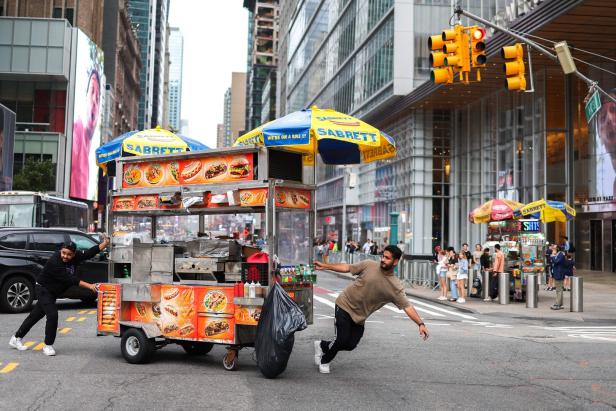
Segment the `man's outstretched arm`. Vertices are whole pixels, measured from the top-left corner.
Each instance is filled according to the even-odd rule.
[[[350,272],[350,264],[341,263],[337,264],[329,264],[318,261],[314,261],[316,262],[314,264],[317,269],[322,270],[329,270],[338,272],[342,273],[346,273]]]
[[[427,328],[423,322],[421,318],[412,305],[408,305],[404,310],[408,317],[413,321],[419,326],[419,332],[421,337],[425,340],[429,337],[429,334]]]

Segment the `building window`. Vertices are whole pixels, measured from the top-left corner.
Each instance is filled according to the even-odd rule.
[[[72,8],[66,8],[65,11],[65,17],[72,26],[74,25],[74,9]]]
[[[54,7],[53,10],[52,14],[52,18],[62,18],[62,8],[60,7]]]

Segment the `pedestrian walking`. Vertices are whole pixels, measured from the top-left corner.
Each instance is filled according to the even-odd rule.
[[[447,274],[447,279],[449,283],[451,296],[449,300],[453,302],[458,300],[457,283],[458,259],[457,259],[455,251],[452,246],[448,250],[448,260],[447,265],[448,269]]]
[[[462,250],[459,254],[458,266],[457,279],[457,284],[459,297],[457,300],[458,303],[463,304],[466,302],[465,297],[465,283],[468,279],[469,267],[469,259],[467,259],[467,254]]]
[[[483,254],[483,252],[481,244],[477,244],[475,245],[475,249],[473,252],[473,267],[476,273],[480,273],[481,271],[481,258]]]
[[[492,271],[492,259],[490,255],[490,249],[486,247],[483,251],[483,253],[480,258],[481,272],[488,272]],[[490,285],[491,281],[487,281],[489,283],[481,285],[488,291],[486,297],[483,301],[491,301],[490,292]],[[482,282],[484,277],[482,275]],[[487,277],[490,279],[492,276]]]
[[[339,351],[353,351],[363,336],[365,321],[370,315],[388,303],[392,303],[405,312],[410,319],[419,326],[419,335],[425,340],[429,335],[427,328],[418,314],[407,298],[402,284],[394,275],[394,268],[400,261],[402,253],[396,245],[388,245],[385,249],[380,261],[365,260],[355,264],[334,264],[314,263],[317,269],[353,274],[357,278],[336,298],[335,313],[335,339],[314,341],[315,353],[315,364],[319,366],[319,372],[324,373],[330,373],[330,364]]]
[[[370,254],[371,246],[371,241],[369,238],[364,244],[362,248],[362,253],[366,254]]]
[[[106,236],[103,242],[85,251],[77,251],[77,245],[73,242],[65,243],[46,263],[41,273],[37,276],[35,289],[37,298],[37,302],[27,318],[23,322],[17,331],[10,339],[9,346],[22,351],[28,348],[21,341],[35,324],[46,316],[45,337],[43,351],[45,355],[53,357],[56,353],[53,345],[55,341],[58,324],[58,309],[55,300],[70,287],[74,285],[89,289],[93,292],[97,292],[96,285],[79,280],[76,274],[76,268],[82,262],[95,256],[106,248],[110,241]]]
[[[448,259],[444,250],[440,250],[437,259],[437,265],[436,269],[438,277],[439,284],[440,290],[440,295],[437,300],[447,300],[447,267]]]
[[[555,291],[554,284],[554,280],[552,274],[553,268],[553,264],[552,255],[555,251],[556,244],[551,244],[546,251],[546,259],[547,277],[548,275],[546,291]]]
[[[505,260],[500,244],[495,244],[495,250],[494,263],[492,271],[492,275],[490,278],[490,299],[495,300],[498,295],[498,287],[499,275],[504,272],[504,266]]]
[[[575,262],[572,255],[568,253],[565,253],[566,261],[566,270],[564,284],[564,291],[571,291],[571,277],[575,275],[574,273],[575,271]]]
[[[556,292],[556,300],[555,304],[550,307],[553,310],[559,310],[563,309],[563,284],[567,271],[567,267],[568,263],[566,259],[565,255],[563,251],[554,247],[552,255],[552,275]]]

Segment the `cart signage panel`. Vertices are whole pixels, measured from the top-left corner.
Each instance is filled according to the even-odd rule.
[[[299,190],[283,188],[276,188],[275,195],[275,202],[277,207],[291,208],[302,209],[309,209],[311,202],[311,195],[310,191],[306,190]]]
[[[101,284],[99,287],[97,307],[97,327],[99,332],[119,333],[120,329],[119,321],[120,319],[120,311],[121,303],[120,299],[121,293],[120,284]]]
[[[161,289],[160,319],[156,322],[164,335],[169,337],[186,338],[194,338],[196,334],[196,327],[195,292],[194,287],[187,286],[163,285]]]
[[[234,155],[214,156],[184,160],[166,161],[150,161],[124,165],[123,171],[122,188],[143,188],[201,184],[209,184],[241,181],[254,179],[254,165],[253,154],[238,154]]]
[[[540,222],[537,220],[533,221],[521,221],[520,224],[520,229],[521,231],[530,232],[536,232],[540,231]]]
[[[198,316],[198,338],[204,340],[215,342],[233,344],[235,339],[235,319],[232,317],[213,316]]]

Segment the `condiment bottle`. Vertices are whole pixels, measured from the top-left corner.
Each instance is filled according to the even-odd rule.
[[[249,286],[249,298],[256,298],[256,286],[254,282],[251,282]]]
[[[249,295],[249,284],[247,281],[243,286],[243,297],[248,297]]]

